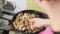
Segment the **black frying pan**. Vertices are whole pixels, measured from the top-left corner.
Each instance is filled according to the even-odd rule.
[[[17,15],[22,12],[23,13],[28,13],[32,14],[39,15],[38,18],[47,19],[49,18],[47,14],[45,13],[40,12],[33,10],[25,10],[18,12],[12,19],[9,24],[13,26],[13,22],[15,21]],[[38,32],[34,33],[25,33],[28,34],[37,34]],[[43,29],[39,31],[39,32],[46,29],[45,26]],[[15,28],[14,30],[16,30]],[[21,32],[23,32],[22,30]],[[37,16],[36,15],[36,17],[37,17]],[[17,31],[18,31],[18,30],[17,29]]]

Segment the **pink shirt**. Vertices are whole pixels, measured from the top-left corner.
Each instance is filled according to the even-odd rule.
[[[46,30],[40,32],[39,34],[54,34],[53,29],[52,31],[51,27],[47,27]]]

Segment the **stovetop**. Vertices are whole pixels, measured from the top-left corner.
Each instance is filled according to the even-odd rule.
[[[3,28],[3,29],[6,29],[9,30],[9,27],[8,25],[10,20],[11,21],[14,15],[16,14],[10,12],[3,11],[3,14],[2,17],[0,17],[0,32],[1,32],[0,34],[3,32],[3,30],[1,30]],[[3,27],[1,28],[1,27]]]
[[[8,22],[12,20],[12,19],[15,14],[14,13],[6,12],[3,11],[3,14],[1,18],[0,16],[0,23],[1,21],[5,23],[5,25],[7,25],[10,23]],[[0,24],[0,26],[1,26],[1,25]],[[7,23],[8,23],[8,24],[7,24]]]
[[[17,0],[7,0],[8,1],[8,4],[5,5],[5,6],[3,7],[3,16],[1,18],[3,21],[6,21],[6,22],[10,21],[16,13],[22,10],[26,10],[28,8],[26,7],[27,4],[26,4],[26,0],[19,0],[18,2]],[[11,2],[15,3],[16,6],[16,8],[12,9],[14,7],[11,5]],[[10,7],[12,7],[10,8]],[[9,6],[8,6],[9,5]],[[7,9],[7,10],[6,9]],[[1,20],[0,21],[1,21]]]
[[[27,6],[26,6],[27,4],[26,4],[26,0],[19,0],[18,2],[17,0],[8,0],[9,2],[14,2],[16,4],[16,8],[14,10],[11,10],[11,8],[9,6],[7,7],[5,6],[3,10],[3,14],[2,17],[0,17],[0,27],[3,27],[7,25],[8,27],[9,21],[11,21],[14,15],[18,12],[22,10],[26,10],[27,9]],[[10,10],[7,9],[9,7],[10,8]],[[2,32],[2,30],[0,30],[0,32]],[[5,27],[6,29],[9,29]],[[5,9],[5,8],[7,8]],[[6,10],[7,9],[7,10]],[[1,34],[1,33],[0,34]]]

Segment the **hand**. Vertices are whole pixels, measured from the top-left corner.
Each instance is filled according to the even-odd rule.
[[[49,23],[48,24],[48,19],[45,19],[35,18],[30,20],[30,24],[31,28],[38,27],[38,28],[44,26],[44,25],[48,25]]]
[[[10,30],[13,30],[15,28],[11,25],[9,25]]]

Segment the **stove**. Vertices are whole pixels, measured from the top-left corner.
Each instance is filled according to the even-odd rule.
[[[9,28],[8,28],[9,21],[11,21],[14,15],[20,11],[22,10],[26,10],[27,8],[26,8],[26,0],[19,0],[18,2],[17,0],[8,0],[8,4],[7,4],[3,7],[3,14],[2,14],[2,17],[0,17],[0,32],[3,32],[2,28],[4,28],[8,30]],[[14,6],[13,6],[14,4],[13,5],[11,3],[12,2],[16,4],[16,7],[14,8]],[[9,6],[8,5],[9,5]],[[8,6],[8,7],[7,6]],[[11,8],[10,8],[11,7]],[[1,34],[1,33],[0,34]]]
[[[27,9],[26,5],[27,7],[26,0],[18,0],[20,1],[14,0],[7,0],[7,4],[3,6],[3,14],[1,18],[0,16],[0,22],[1,24],[1,20],[6,21],[7,22],[11,20],[15,14],[22,10],[26,10]],[[15,6],[15,7],[14,8],[14,6]]]

